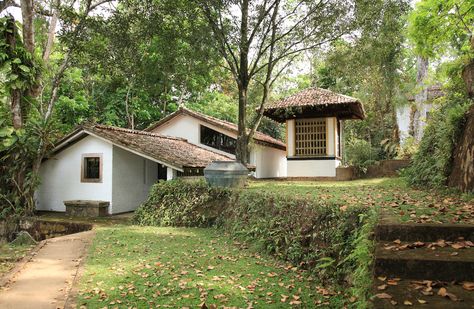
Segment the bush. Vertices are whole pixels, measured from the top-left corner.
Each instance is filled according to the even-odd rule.
[[[301,199],[262,192],[250,192],[242,191],[232,195],[230,206],[222,214],[220,218],[222,226],[232,235],[249,242],[257,243],[261,249],[268,253],[274,254],[283,259],[305,268],[317,269],[319,278],[342,280],[347,279],[349,265],[345,266],[345,258],[352,252],[355,233],[361,226],[359,215],[367,212],[367,207],[340,208],[337,204],[327,204],[308,198]]]
[[[140,225],[190,227],[203,227],[212,225],[223,209],[230,193],[230,190],[209,187],[204,181],[187,182],[179,179],[172,181],[161,181],[153,186],[146,202],[141,205],[135,212],[133,222]]]
[[[414,156],[412,164],[401,173],[407,179],[408,183],[412,185],[436,187],[444,186],[451,170],[452,156],[455,143],[462,132],[465,112],[469,106],[468,102],[454,98],[448,98],[444,103],[433,115],[430,119],[426,128],[422,139],[420,143],[418,153]]]
[[[378,154],[378,150],[365,140],[354,138],[347,142],[346,147],[346,159],[348,164],[353,166],[360,172],[365,173],[370,165],[373,165],[379,158]]]

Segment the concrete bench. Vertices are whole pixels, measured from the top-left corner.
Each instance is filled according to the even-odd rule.
[[[66,213],[68,216],[83,217],[102,217],[108,215],[108,207],[110,206],[110,202],[106,201],[86,200],[72,200],[68,201],[64,201],[64,205],[66,206]]]

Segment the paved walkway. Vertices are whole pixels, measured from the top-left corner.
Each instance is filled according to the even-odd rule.
[[[50,239],[46,243],[37,253],[13,278],[9,284],[0,291],[0,308],[5,309],[52,309],[63,308],[66,300],[67,294],[70,289],[76,275],[79,266],[94,235],[94,231],[88,231]]]

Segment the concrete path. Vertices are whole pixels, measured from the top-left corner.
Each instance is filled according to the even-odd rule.
[[[92,239],[94,235],[94,231],[88,231],[55,238],[47,240],[45,244],[30,261],[25,264],[14,276],[8,285],[0,290],[0,308],[5,309],[52,309],[63,308],[69,291],[73,283],[82,259],[85,255]]]

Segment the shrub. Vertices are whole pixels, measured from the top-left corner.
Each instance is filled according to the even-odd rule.
[[[354,138],[347,142],[346,147],[346,157],[347,163],[353,166],[360,172],[365,173],[367,170],[368,166],[373,165],[378,159],[378,150],[365,140]]]
[[[420,143],[418,153],[414,156],[412,164],[401,173],[411,185],[419,185],[435,187],[444,186],[451,169],[453,148],[462,131],[464,120],[464,116],[469,106],[468,102],[454,98],[448,98],[440,108],[432,114]]]
[[[367,207],[340,208],[339,205],[322,203],[313,199],[305,198],[301,199],[262,192],[252,192],[242,191],[232,195],[230,207],[226,208],[219,220],[224,229],[234,236],[249,242],[257,243],[263,250],[302,267],[317,270],[319,278],[345,280],[349,270],[343,264],[349,261],[344,261],[353,249],[354,236],[362,224],[359,219],[359,215],[367,212]]]
[[[164,226],[203,227],[211,225],[224,208],[225,204],[228,200],[229,190],[209,187],[204,181],[198,181],[192,182],[179,180],[171,181],[161,181],[153,186],[146,202],[141,205],[135,212],[133,219],[134,223],[141,225]]]

